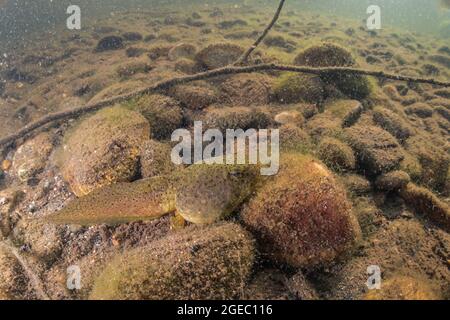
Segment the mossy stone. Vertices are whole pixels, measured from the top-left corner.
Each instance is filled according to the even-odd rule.
[[[124,182],[133,180],[138,172],[140,145],[149,138],[150,126],[146,119],[138,113],[118,106],[103,109],[86,119],[81,121],[74,129],[67,133],[58,158],[61,171],[65,180],[69,183],[73,192],[78,196],[83,196],[100,187],[118,182]]]
[[[336,139],[332,138],[324,138],[320,143],[318,149],[318,155],[321,160],[330,168],[334,170],[339,171],[354,170],[356,166],[356,160],[353,151],[349,146],[342,142]]]
[[[272,92],[272,100],[277,102],[286,104],[303,102],[310,103],[319,103],[324,100],[325,92],[324,85],[319,76],[315,76],[293,73],[285,73],[274,81]]]
[[[352,212],[352,208],[345,191],[326,167],[312,157],[296,154],[281,154],[281,165],[279,173],[265,184],[249,202],[242,214],[242,218],[245,224],[258,240],[263,256],[269,258],[275,262],[289,265],[296,268],[313,268],[319,266],[326,265],[351,248],[360,234],[360,229]]]
[[[130,109],[136,111],[143,115],[147,119],[150,124],[151,136],[157,140],[169,139],[173,131],[181,127],[183,120],[183,112],[178,102],[170,97],[158,94],[152,95],[145,95],[130,103],[125,105]]]
[[[351,53],[343,47],[330,43],[323,43],[321,44],[312,46],[299,53],[294,60],[294,64],[298,65],[316,67],[356,67],[356,62]],[[355,74],[348,74],[337,72],[331,72],[320,76],[327,83],[335,85],[339,90],[347,96],[356,99],[364,99],[371,93],[372,89],[371,84],[367,77]]]
[[[248,233],[239,226],[231,222],[207,227],[191,227],[172,234],[147,246],[134,249],[119,255],[108,265],[95,282],[90,298],[94,300],[143,300],[190,299],[230,299],[237,298],[250,274],[255,258],[253,241]]]

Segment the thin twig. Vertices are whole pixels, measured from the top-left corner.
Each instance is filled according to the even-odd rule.
[[[243,64],[247,62],[248,58],[251,54],[263,40],[275,24],[279,18],[281,12],[283,8],[285,1],[286,0],[281,0],[279,4],[279,6],[272,20],[268,26],[267,26],[263,32],[253,44],[234,64],[235,65],[239,65]]]
[[[24,257],[19,253],[16,247],[12,244],[10,240],[5,240],[7,241],[0,242],[0,244],[9,250],[15,257],[22,267],[28,278],[31,284],[34,289],[37,296],[41,300],[50,300],[49,296],[45,292],[43,288],[42,282],[39,277],[35,274]]]
[[[166,90],[174,86],[200,80],[203,80],[225,75],[248,73],[267,71],[286,71],[311,74],[320,75],[336,72],[359,75],[365,75],[400,81],[405,81],[413,83],[422,83],[436,85],[446,87],[450,87],[450,82],[439,81],[433,79],[412,77],[386,73],[382,71],[375,71],[363,69],[343,67],[328,67],[318,68],[303,66],[268,64],[261,64],[250,66],[229,66],[192,75],[182,76],[159,82],[151,86],[126,94],[103,100],[99,102],[78,107],[71,110],[49,114],[32,123],[28,124],[17,132],[4,138],[0,139],[0,147],[5,147],[35,130],[52,122],[64,119],[76,118],[85,113],[95,111],[105,107],[124,102],[144,94],[148,94]]]

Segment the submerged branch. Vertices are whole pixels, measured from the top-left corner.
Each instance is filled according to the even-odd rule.
[[[225,75],[259,72],[264,71],[285,71],[321,75],[336,72],[348,74],[363,75],[371,76],[399,81],[405,81],[413,83],[421,83],[441,86],[446,87],[450,87],[450,82],[441,81],[427,78],[419,78],[386,73],[382,71],[376,71],[364,69],[343,67],[328,67],[318,68],[303,66],[268,64],[261,64],[250,66],[229,66],[192,75],[182,76],[159,82],[154,85],[123,95],[78,107],[71,110],[49,114],[25,126],[15,133],[0,139],[0,147],[5,147],[24,137],[33,131],[55,121],[74,118],[86,113],[98,110],[105,107],[124,102],[144,94],[148,94],[166,90],[174,86],[200,80],[203,80]]]
[[[25,258],[20,254],[16,247],[12,244],[10,240],[5,240],[7,241],[0,242],[0,245],[8,249],[14,256],[21,265],[33,288],[35,293],[40,300],[50,300],[49,296],[44,291],[42,282],[29,265]]]
[[[263,32],[248,50],[233,64],[236,65],[241,65],[245,63],[251,54],[263,40],[275,24],[279,18],[281,12],[283,8],[285,1],[286,0],[281,0],[279,4],[279,6],[273,18],[270,23],[265,29]]]

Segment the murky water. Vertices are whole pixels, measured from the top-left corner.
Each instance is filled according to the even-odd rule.
[[[236,299],[450,299],[449,245],[450,233],[450,0],[287,0],[277,23],[254,51],[247,51],[272,19],[278,0],[0,0],[0,299]],[[378,280],[387,289],[373,291]],[[234,157],[249,160],[236,166]],[[245,140],[236,141],[231,132]]]

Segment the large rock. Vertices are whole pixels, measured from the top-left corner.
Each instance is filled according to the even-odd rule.
[[[270,258],[276,262],[286,264],[298,268],[312,268],[332,262],[341,254],[350,249],[359,235],[360,230],[345,191],[336,180],[332,174],[324,165],[310,157],[296,154],[289,155],[285,154],[281,156],[281,168],[277,176],[262,187],[244,210],[242,218],[245,224],[257,237],[263,256]]]
[[[218,98],[215,90],[207,85],[199,84],[201,85],[191,85],[180,85],[173,87],[169,90],[169,95],[179,101],[183,107],[193,110],[199,110],[204,108],[216,102]]]
[[[324,44],[315,45],[310,47],[298,54],[294,60],[294,64],[303,66],[320,67],[354,67],[357,65],[355,60],[349,51],[337,45],[329,43],[322,43]],[[352,74],[348,74],[337,72],[331,72],[320,76],[326,83],[334,85],[343,93],[349,97],[356,99],[362,99],[368,96],[371,91],[371,85],[367,78],[363,76]]]
[[[417,213],[429,219],[448,232],[450,232],[450,206],[439,198],[426,188],[420,187],[410,182],[407,186],[402,189],[400,194],[408,205],[412,207]]]
[[[139,152],[141,144],[149,139],[150,126],[145,118],[138,113],[119,107],[112,107],[100,111],[82,122],[71,132],[67,134],[60,156],[60,168],[64,178],[70,185],[73,192],[78,196],[83,196],[102,186],[117,182],[131,181],[136,175],[138,170]]]
[[[149,178],[157,176],[168,175],[175,171],[176,168],[174,164],[171,159],[171,154],[172,150],[169,144],[163,143],[153,140],[149,140],[142,145],[141,150],[141,156],[140,160],[141,170],[141,176],[144,178]]]
[[[240,129],[244,130],[251,129],[261,129],[268,128],[272,121],[269,114],[263,111],[253,109],[249,107],[232,107],[218,108],[212,107],[205,110],[207,111],[203,118],[203,124],[206,129],[218,129],[224,133],[225,133],[227,129]]]
[[[169,139],[173,131],[181,127],[183,119],[183,112],[178,102],[172,98],[164,95],[155,94],[153,95],[145,95],[129,105],[131,109],[140,113],[147,119],[150,124],[151,136],[156,139]]]
[[[124,46],[124,40],[122,37],[116,36],[109,36],[102,38],[98,43],[96,47],[95,52],[102,52],[106,51],[122,49]]]
[[[109,264],[96,281],[91,294],[90,299],[146,300],[185,299],[230,299],[238,297],[242,286],[250,275],[255,257],[253,242],[248,233],[236,224],[228,223],[204,228],[190,228],[173,234],[147,246],[128,251],[118,256]]]
[[[208,46],[197,53],[196,57],[196,61],[208,69],[214,69],[226,66],[234,62],[244,53],[244,49],[238,45],[227,43],[216,43]]]
[[[324,84],[320,78],[321,77],[308,75],[292,73],[285,73],[276,80],[273,85],[271,98],[276,102],[286,104],[303,102],[310,103],[319,103],[324,100],[325,94]]]
[[[224,81],[220,86],[221,100],[226,103],[233,105],[249,106],[252,105],[265,105],[269,103],[269,99],[271,84],[271,80],[268,76],[256,74],[239,74],[241,75],[236,75]]]
[[[354,150],[358,160],[360,169],[369,175],[376,175],[390,171],[398,168],[400,163],[404,158],[404,154],[396,139],[386,131],[380,128],[373,126],[356,125],[345,130],[345,138]]]
[[[27,141],[16,150],[13,161],[13,165],[15,173],[20,180],[25,182],[29,179],[34,177],[38,173],[44,169],[49,155],[53,148],[51,137],[48,133],[42,133]]]

